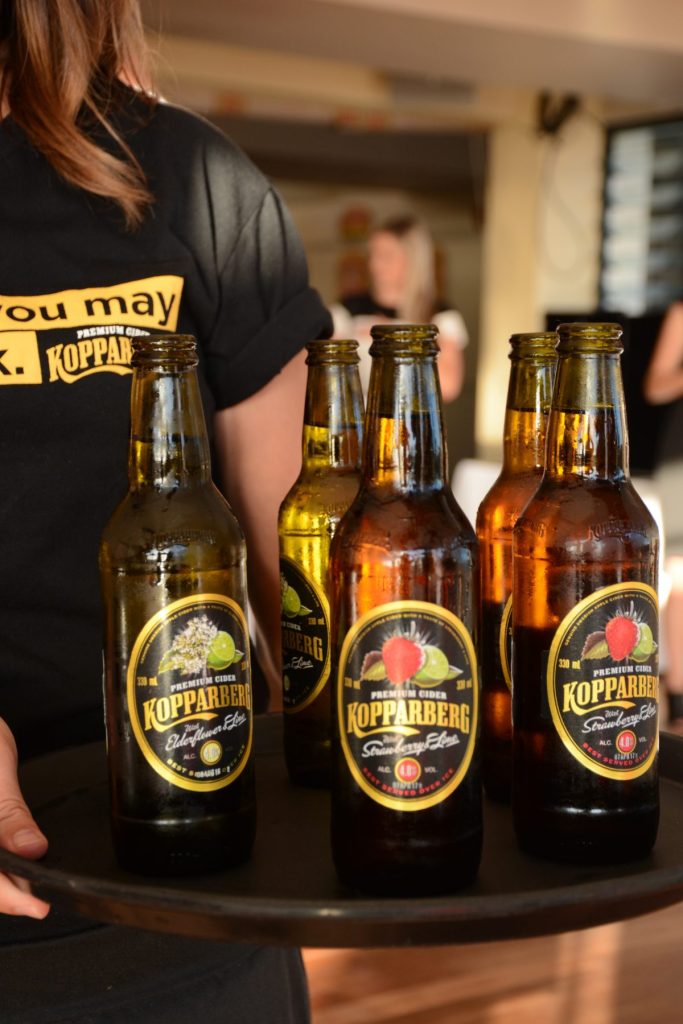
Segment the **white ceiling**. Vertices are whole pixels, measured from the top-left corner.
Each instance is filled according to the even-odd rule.
[[[683,2],[677,0],[495,0],[202,0],[143,0],[146,23],[166,34],[239,47],[341,61],[382,72],[408,74],[444,82],[576,93],[672,109],[683,109]]]

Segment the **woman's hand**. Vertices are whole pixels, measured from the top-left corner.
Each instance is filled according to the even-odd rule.
[[[0,848],[29,859],[38,859],[46,853],[48,843],[33,819],[20,791],[17,773],[17,751],[13,736],[5,722],[0,718]],[[49,911],[50,905],[30,894],[27,882],[13,876],[0,873],[0,914],[21,915],[42,919]]]

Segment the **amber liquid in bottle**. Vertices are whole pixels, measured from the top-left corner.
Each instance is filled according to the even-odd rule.
[[[512,752],[511,663],[512,530],[519,515],[537,488],[544,468],[546,429],[557,357],[555,351],[557,336],[553,333],[512,335],[510,357],[511,365],[504,428],[503,466],[501,472],[479,507],[476,528],[479,544],[480,582],[479,656],[482,690],[482,767],[484,787],[488,796],[498,801],[509,801],[511,792]]]
[[[279,513],[279,535],[281,566],[282,654],[285,758],[291,781],[302,785],[329,786],[331,753],[330,620],[327,578],[330,545],[339,521],[358,491],[361,459],[363,405],[358,369],[357,342],[342,340],[317,340],[308,345],[308,379],[303,431],[302,469],[300,475],[283,502]]]
[[[436,330],[432,327],[373,327],[372,364],[361,489],[339,526],[331,551],[330,574],[335,635],[333,738],[332,840],[334,862],[341,882],[352,889],[377,894],[415,895],[449,891],[470,881],[478,869],[482,837],[480,776],[476,746],[478,723],[478,680],[472,637],[477,603],[476,540],[472,528],[456,504],[446,478],[446,457],[436,365]]]
[[[246,555],[242,532],[227,503],[211,481],[209,449],[195,368],[197,362],[194,339],[184,336],[139,338],[133,344],[132,414],[128,492],[104,530],[100,548],[100,570],[105,611],[105,696],[112,827],[117,858],[125,868],[148,874],[181,874],[225,867],[248,858],[255,833],[250,657],[246,618]]]
[[[548,428],[547,463],[540,487],[518,520],[513,532],[513,815],[519,843],[529,853],[571,862],[610,862],[643,857],[654,843],[658,822],[657,746],[657,582],[658,540],[656,524],[629,480],[627,435],[619,359],[621,330],[613,324],[568,324],[559,329],[557,377]]]

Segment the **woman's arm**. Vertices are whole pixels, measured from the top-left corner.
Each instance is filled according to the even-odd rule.
[[[248,554],[249,598],[257,621],[256,639],[261,664],[268,680],[271,711],[282,707],[280,663],[280,598],[277,517],[280,504],[297,477],[301,466],[301,439],[306,381],[305,350],[296,356],[264,387],[246,400],[218,412],[215,418],[215,441],[221,479],[226,495],[238,518],[246,537]]]
[[[447,310],[435,314],[432,319],[439,330],[438,340],[440,349],[440,353],[437,363],[439,373],[441,390],[444,402],[449,402],[455,399],[461,392],[464,378],[465,366],[464,350],[469,341],[467,329],[461,314],[456,310]]]
[[[662,324],[643,383],[643,390],[646,400],[652,404],[662,404],[673,401],[683,394],[683,302],[677,302],[670,307]]]
[[[439,340],[440,352],[437,362],[442,396],[444,402],[449,402],[455,399],[461,393],[464,376],[464,351],[447,336],[441,336]]]

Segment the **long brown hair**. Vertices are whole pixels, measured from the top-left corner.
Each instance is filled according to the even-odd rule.
[[[124,95],[122,79],[139,87],[147,83],[147,52],[138,0],[0,0],[0,101],[8,102],[13,121],[21,127],[37,150],[41,152],[66,182],[94,194],[114,200],[122,209],[128,229],[139,225],[152,201],[142,168],[110,119]],[[120,154],[116,155],[95,142],[89,127],[98,126],[113,139]],[[148,92],[140,93],[152,105],[154,101]]]

